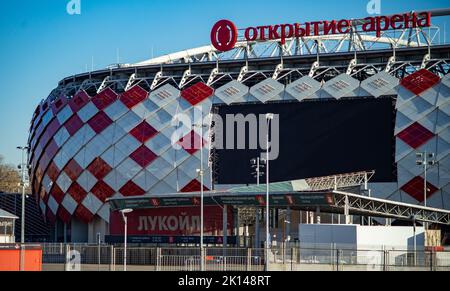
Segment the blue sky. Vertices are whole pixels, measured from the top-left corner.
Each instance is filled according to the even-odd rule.
[[[224,18],[233,20],[239,27],[244,27],[257,25],[348,18],[358,18],[367,16],[366,6],[369,0],[358,0],[336,1],[329,0],[311,1],[287,0],[268,1],[264,0],[233,0],[221,1],[199,0],[81,0],[81,15],[69,15],[66,11],[66,6],[69,0],[24,0],[18,1],[6,0],[1,3],[2,15],[0,19],[0,77],[2,88],[0,92],[0,155],[4,155],[9,163],[19,163],[20,153],[14,148],[27,142],[30,118],[39,101],[46,97],[62,78],[84,71],[91,66],[91,60],[94,56],[94,69],[100,69],[116,62],[116,53],[119,48],[121,62],[132,63],[150,58],[153,50],[155,56],[180,50],[208,44],[210,29],[217,20]],[[449,0],[411,0],[407,1],[393,0],[382,0],[382,14],[449,7]],[[447,42],[450,41],[450,23],[447,23]],[[446,18],[433,23],[438,25],[450,19]]]

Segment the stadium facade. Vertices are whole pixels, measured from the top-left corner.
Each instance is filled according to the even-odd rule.
[[[64,234],[65,240],[77,242],[94,242],[98,233],[108,235],[112,232],[121,232],[109,223],[118,219],[110,213],[109,198],[145,196],[149,194],[185,193],[200,191],[199,170],[203,154],[204,190],[211,190],[226,187],[220,184],[252,184],[245,172],[251,173],[249,158],[256,152],[244,154],[215,151],[199,145],[210,145],[215,135],[214,123],[209,119],[210,113],[266,113],[276,110],[294,117],[280,125],[293,127],[285,131],[293,147],[306,149],[302,154],[316,159],[299,158],[292,147],[280,149],[285,162],[275,165],[273,182],[278,182],[359,171],[374,170],[380,175],[370,184],[371,194],[375,197],[419,205],[424,203],[424,168],[416,165],[417,152],[434,153],[438,163],[427,170],[428,192],[427,206],[450,210],[450,46],[433,43],[423,47],[424,28],[411,27],[403,30],[418,32],[394,37],[392,31],[358,33],[339,34],[331,36],[316,35],[303,38],[288,38],[281,43],[278,39],[261,42],[236,41],[233,51],[221,52],[211,46],[191,50],[131,65],[117,65],[104,70],[72,76],[62,80],[53,92],[37,106],[30,127],[29,147],[30,179],[33,193],[46,221],[56,225],[56,231]],[[336,122],[342,123],[339,132],[319,146],[301,140],[300,136],[313,137]],[[185,209],[165,208],[156,215],[162,216],[170,214],[196,216]],[[192,127],[172,120],[182,112],[191,118]],[[223,226],[221,222],[206,224],[211,235]],[[309,120],[295,120],[297,110],[310,114]],[[161,235],[190,235],[196,231],[176,232],[154,233]],[[323,124],[311,120],[325,111]],[[218,221],[216,208],[208,212]],[[186,225],[195,221],[187,219],[177,223]],[[179,139],[173,140],[174,132],[182,133]],[[351,136],[344,134],[353,124]],[[441,16],[442,13],[430,12],[430,16]],[[326,119],[333,114],[338,116],[334,119]],[[358,117],[354,112],[366,112]],[[231,212],[228,224],[233,224]],[[282,172],[288,163],[289,171]],[[298,130],[295,122],[302,123]],[[351,122],[343,123],[347,116]],[[310,130],[304,126],[310,122]]]

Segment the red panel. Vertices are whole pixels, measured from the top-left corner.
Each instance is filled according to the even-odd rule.
[[[132,159],[142,167],[145,168],[155,160],[156,160],[158,156],[145,146],[142,146],[135,151],[135,152],[130,155],[131,160]]]
[[[50,193],[58,204],[61,204],[64,198],[65,194],[56,183],[52,184],[54,185]]]
[[[99,180],[101,180],[107,176],[112,170],[112,169],[104,160],[99,157],[100,158],[96,158],[87,169],[93,175]]]
[[[192,181],[182,189],[181,190],[180,192],[184,193],[197,192],[201,191],[201,183],[196,179],[195,179]],[[205,191],[209,191],[209,189],[208,188],[204,186],[203,189]]]
[[[190,104],[194,106],[200,103],[214,94],[214,90],[212,88],[201,82],[199,82],[191,87],[182,91],[181,94],[182,97],[187,100]]]
[[[425,69],[422,69],[409,76],[405,78],[401,81],[401,85],[415,94],[418,95],[425,91],[429,89],[440,82],[440,77],[432,73]]]
[[[101,111],[92,118],[88,123],[94,131],[98,134],[104,131],[107,127],[113,123],[113,121],[102,111]]]
[[[71,222],[72,217],[70,213],[62,206],[60,206],[57,215],[58,217],[63,223],[68,224]]]
[[[39,195],[43,202],[46,204],[48,203],[49,196],[46,192],[44,188],[45,187],[42,187],[40,193],[40,195]]]
[[[433,138],[435,135],[427,129],[418,123],[417,122],[412,125],[400,133],[398,135],[399,138],[407,144],[413,148],[416,149],[423,145]]]
[[[93,102],[99,110],[103,110],[116,101],[118,96],[111,88],[107,88],[93,98]]]
[[[134,196],[141,196],[147,193],[132,181],[130,181],[122,187],[119,191],[121,194],[127,197]]]
[[[68,194],[70,194],[73,199],[79,204],[81,204],[83,200],[84,200],[88,193],[76,182],[74,182],[68,190]]]
[[[65,126],[70,135],[73,136],[78,130],[82,128],[83,124],[82,120],[79,118],[77,114],[75,114],[66,122]]]
[[[103,181],[99,181],[93,188],[91,191],[91,193],[104,203],[107,201],[105,200],[111,197],[115,194],[115,191],[104,182]]]
[[[52,110],[54,114],[55,115],[61,111],[67,103],[68,99],[66,97],[62,96],[58,98],[52,103]]]
[[[52,181],[53,182],[55,182],[59,176],[60,171],[57,166],[56,166],[54,162],[51,162],[50,165],[47,170],[47,174]]]
[[[73,112],[75,113],[79,111],[81,109],[89,102],[90,98],[88,94],[84,91],[80,91],[70,100],[69,104]]]
[[[128,229],[129,235],[144,236],[158,235],[165,236],[183,236],[198,235],[200,232],[200,207],[175,207],[173,208],[164,208],[144,210],[136,210],[127,215],[128,219]],[[206,235],[210,235],[217,231],[222,231],[223,227],[223,211],[221,207],[217,206],[205,206],[204,211],[204,230]],[[110,219],[110,234],[120,236],[124,235],[124,225],[122,217],[119,212],[112,212]],[[233,210],[228,206],[227,221],[227,228],[230,233],[233,228]],[[148,223],[143,225],[140,223],[143,221],[148,221]],[[150,221],[156,221],[154,228]]]
[[[159,132],[155,129],[145,121],[144,121],[130,132],[130,134],[136,138],[139,142],[144,143],[146,142],[153,137]]]
[[[200,149],[202,145],[201,143],[203,142],[203,146],[205,146],[206,142],[206,141],[199,136],[195,131],[191,131],[191,133],[190,133],[181,139],[178,143],[178,144],[190,154],[192,155],[196,153]]]
[[[82,205],[79,205],[75,212],[75,216],[80,220],[85,223],[88,224],[93,220],[95,215],[88,210],[87,208]]]
[[[79,177],[82,174],[83,170],[79,165],[73,158],[66,166],[64,170],[67,175],[72,181],[76,181]]]
[[[126,106],[131,109],[132,108],[146,99],[149,93],[139,86],[135,86],[129,90],[121,95],[120,99],[124,104]]]
[[[403,191],[420,202],[424,202],[425,198],[424,192],[425,180],[421,177],[416,177],[401,188],[402,192]],[[428,191],[427,195],[427,199],[433,196],[439,189],[433,185],[428,182],[427,183],[427,187]]]

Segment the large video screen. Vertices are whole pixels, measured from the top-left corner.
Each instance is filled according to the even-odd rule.
[[[246,116],[253,114],[257,116],[273,113],[279,115],[279,153],[278,158],[270,162],[270,182],[278,182],[371,170],[375,170],[376,174],[371,182],[392,182],[396,180],[395,151],[395,141],[394,137],[395,119],[394,102],[392,98],[373,99],[318,100],[314,101],[265,104],[250,104],[230,106],[217,106],[216,111],[223,121],[228,116],[235,116],[239,114]],[[217,184],[255,184],[256,180],[251,165],[251,160],[261,155],[263,151],[260,142],[257,149],[217,149],[215,155],[215,178]],[[227,127],[224,126],[223,144],[226,145]],[[247,125],[246,136],[250,139],[249,127]],[[234,131],[235,141],[237,137],[237,125]]]

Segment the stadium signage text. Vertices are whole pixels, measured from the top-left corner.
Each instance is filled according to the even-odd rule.
[[[256,41],[279,40],[281,44],[285,44],[287,39],[315,36],[342,34],[350,33],[355,24],[360,25],[363,32],[376,32],[376,36],[380,38],[383,31],[394,29],[422,28],[431,26],[431,12],[425,12],[417,13],[412,13],[398,14],[390,16],[382,16],[368,17],[359,21],[344,19],[340,20],[324,21],[307,22],[303,24],[298,23],[290,24],[282,24],[251,27],[244,29],[244,41]],[[226,20],[221,20],[214,25],[211,34],[211,44],[218,50],[223,52],[231,50],[234,48],[238,40],[238,29],[232,21]]]

